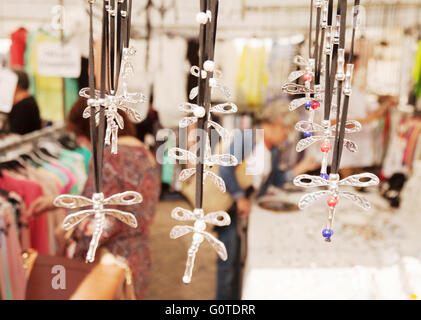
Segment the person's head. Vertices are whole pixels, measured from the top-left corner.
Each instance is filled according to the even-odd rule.
[[[73,105],[67,118],[67,130],[72,132],[80,139],[90,140],[90,119],[83,118],[83,113],[87,106],[87,99],[80,97]],[[119,111],[119,115],[121,115],[124,121],[124,128],[118,130],[119,136],[136,136],[136,128],[127,115],[123,112]]]
[[[17,84],[14,96],[14,103],[16,103],[23,98],[23,96],[28,94],[30,92],[28,92],[30,84],[29,78],[27,74],[23,69],[17,68],[12,68],[11,70],[16,74],[17,78]]]
[[[263,108],[262,112],[258,119],[264,132],[265,145],[269,147],[277,146],[287,139],[289,132],[294,129],[295,124],[298,120],[295,112],[289,111],[287,102],[280,100],[273,102]]]

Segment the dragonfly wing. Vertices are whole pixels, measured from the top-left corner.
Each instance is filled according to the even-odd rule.
[[[220,258],[224,261],[226,261],[228,257],[226,248],[223,242],[222,242],[214,237],[214,236],[207,232],[200,232],[200,234],[202,234],[215,250]]]
[[[289,110],[292,111],[296,110],[299,107],[305,104],[308,100],[308,99],[304,97],[305,98],[300,98],[292,100],[289,105]]]
[[[215,164],[217,164],[221,166],[236,166],[238,163],[238,161],[236,157],[230,154],[215,154],[210,157],[210,161]]]
[[[351,152],[357,152],[358,150],[358,146],[353,142],[347,139],[344,139],[344,147],[345,147]]]
[[[82,115],[84,119],[85,118],[86,119],[91,117],[91,107],[89,106],[85,108]],[[96,117],[99,111],[99,107],[94,107],[95,111],[94,110]]]
[[[345,129],[345,133],[351,133],[360,132],[362,130],[362,126],[359,121],[353,120],[348,120],[346,123]]]
[[[198,87],[194,87],[190,92],[189,97],[190,100],[194,100],[197,97],[198,93]]]
[[[193,221],[197,219],[193,212],[189,210],[179,207],[177,207],[172,210],[171,215],[172,218],[181,221]]]
[[[126,192],[116,194],[109,197],[104,200],[104,205],[129,205],[138,204],[142,202],[143,198],[141,194],[137,192],[133,191],[124,191]]]
[[[54,205],[58,207],[62,207],[68,209],[72,209],[84,207],[92,205],[93,203],[91,199],[82,196],[76,195],[61,195],[57,197],[56,197],[54,201]]]
[[[217,83],[216,87],[218,90],[228,98],[230,98],[231,94],[230,90],[225,86],[218,84]]]
[[[319,191],[311,193],[306,194],[300,198],[298,205],[300,209],[305,209],[315,201],[318,200],[323,197],[327,196],[331,194],[331,192],[327,190],[321,190],[323,191]]]
[[[179,107],[180,111],[188,113],[190,113],[194,112],[195,108],[196,109],[200,107],[196,104],[190,103],[186,103],[188,102],[181,104]]]
[[[195,117],[185,117],[179,121],[179,127],[181,128],[185,128],[197,122],[197,118]]]
[[[102,211],[103,213],[114,217],[133,228],[137,228],[138,224],[136,218],[132,213],[126,212],[120,210],[112,209],[103,209]]]
[[[114,115],[115,120],[120,129],[123,130],[124,128],[124,121],[122,116],[117,112],[115,112]]]
[[[313,136],[306,138],[302,139],[297,143],[296,150],[298,152],[300,152],[304,150],[316,142],[321,140],[324,138],[321,136]]]
[[[300,66],[307,66],[307,63],[305,59],[301,56],[297,55],[298,56],[295,56],[293,60],[294,64],[296,64]]]
[[[209,127],[213,127],[221,137],[224,143],[225,144],[229,142],[230,140],[230,134],[227,129],[223,128],[222,126],[215,122],[211,120],[208,120],[208,125]]]
[[[222,103],[224,104],[219,104],[214,106],[210,108],[210,112],[221,113],[228,114],[237,112],[238,108],[235,104],[231,103]]]
[[[194,232],[194,228],[190,226],[175,226],[171,229],[170,234],[170,238],[172,239],[176,239],[189,233]]]
[[[138,123],[142,121],[142,116],[138,111],[133,108],[128,107],[124,106],[120,106],[119,108],[125,112],[126,112],[132,122]]]
[[[62,226],[64,230],[69,230],[79,223],[87,217],[96,213],[94,210],[90,209],[88,210],[84,210],[74,213],[67,215],[63,221]]]
[[[340,195],[353,201],[354,202],[359,206],[365,210],[369,210],[371,208],[371,204],[369,203],[367,199],[354,193],[345,191],[341,191],[340,194]]]
[[[296,124],[295,128],[297,131],[302,132],[319,132],[324,130],[324,128],[320,125],[313,122],[307,121],[300,121]]]
[[[365,187],[374,186],[379,184],[379,178],[375,175],[371,173],[361,173],[363,174],[358,174],[350,176],[344,179],[339,182],[339,185],[348,185],[358,187]]]
[[[211,224],[218,226],[225,226],[230,224],[231,222],[231,220],[229,214],[223,211],[215,211],[217,212],[212,212],[205,215],[204,219],[206,223]]]
[[[289,74],[291,75],[289,75],[287,80],[288,82],[292,82],[304,75],[306,72],[307,71],[300,70],[298,71],[294,71]]]
[[[186,168],[188,169],[184,169],[180,172],[179,177],[180,181],[184,181],[188,179],[196,173],[196,168]]]
[[[302,187],[315,187],[328,186],[329,182],[323,178],[319,176],[314,176],[306,174],[304,174],[297,176],[293,181],[294,185]]]
[[[170,157],[176,160],[185,160],[185,161],[189,160],[195,162],[196,162],[197,158],[193,153],[187,150],[186,150],[176,147],[169,149],[168,154]]]
[[[282,86],[282,91],[288,94],[299,94],[312,93],[312,90],[307,88],[304,86],[291,83],[287,83]]]
[[[226,192],[226,188],[225,183],[223,179],[212,172],[207,170],[204,170],[205,179],[207,177],[209,177],[220,190],[220,191],[225,192]]]

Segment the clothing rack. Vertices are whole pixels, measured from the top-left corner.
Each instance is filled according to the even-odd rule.
[[[3,153],[8,150],[16,148],[24,144],[36,141],[44,137],[49,136],[58,132],[64,131],[65,127],[64,121],[53,125],[33,132],[23,135],[19,135],[8,137],[1,142],[0,143],[0,153]]]

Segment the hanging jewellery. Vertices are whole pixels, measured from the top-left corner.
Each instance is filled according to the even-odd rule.
[[[321,148],[323,154],[321,176],[300,175],[294,179],[294,185],[302,187],[327,187],[327,189],[308,193],[301,197],[299,204],[300,209],[307,208],[317,200],[326,196],[329,209],[327,225],[322,234],[325,240],[330,242],[333,234],[333,222],[338,202],[340,197],[348,198],[362,208],[366,210],[370,209],[370,203],[363,197],[352,192],[340,190],[339,186],[367,187],[374,186],[379,183],[378,177],[370,173],[364,173],[351,176],[341,180],[338,173],[343,147],[352,152],[357,152],[357,146],[351,141],[345,138],[345,134],[361,131],[361,124],[353,120],[347,120],[349,101],[352,90],[351,85],[353,73],[353,66],[352,62],[356,24],[359,5],[359,0],[355,0],[354,9],[354,16],[350,58],[345,71],[345,33],[347,0],[338,0],[338,11],[335,28],[331,26],[331,15],[333,1],[328,2],[324,0],[321,10],[321,20],[320,25],[323,29],[322,36],[326,33],[326,41],[323,51],[319,50],[319,55],[316,60],[320,61],[322,52],[326,57],[325,84],[325,88],[318,89],[317,93],[325,92],[325,117],[321,125],[314,123],[313,119],[298,122],[295,129],[304,133],[305,138],[299,141],[296,148],[299,153],[317,141],[323,141]],[[282,89],[289,94],[316,93],[316,84],[314,89],[294,84],[288,84]],[[289,110],[294,110],[306,102],[305,97],[292,102]],[[330,175],[327,174],[328,152],[333,149],[332,168]],[[336,113],[336,125],[331,125],[330,114],[332,110]],[[336,96],[336,105],[332,102],[334,93]],[[341,103],[342,93],[345,97],[342,108]],[[334,149],[332,145],[330,140],[334,140]],[[331,59],[333,64],[330,70]],[[321,5],[319,0],[316,5]],[[318,67],[316,62],[316,74]]]
[[[124,121],[122,117],[117,111],[120,110],[126,113],[131,121],[135,123],[139,123],[143,120],[142,115],[130,104],[135,104],[145,102],[145,96],[140,93],[132,93],[128,91],[128,80],[132,78],[134,75],[132,63],[130,57],[134,56],[137,51],[133,48],[124,48],[123,51],[121,75],[122,81],[122,90],[120,94],[114,95],[106,95],[102,105],[105,107],[105,113],[107,124],[105,139],[105,146],[111,145],[111,153],[116,154],[118,153],[118,129],[124,129]],[[99,125],[100,116],[99,112],[101,105],[97,103],[95,105],[94,103],[95,111],[96,124]],[[80,95],[87,98],[90,96],[89,88],[85,88],[80,91]],[[83,118],[90,118],[91,116],[90,105],[83,112]],[[96,99],[99,99],[100,95],[100,90],[95,90]]]
[[[74,195],[62,195],[57,197],[54,201],[54,206],[70,209],[83,208],[91,205],[91,209],[82,210],[68,215],[63,222],[63,226],[64,230],[69,230],[78,224],[86,218],[93,215],[95,220],[95,227],[85,262],[93,262],[98,245],[105,223],[105,216],[109,215],[114,217],[133,228],[137,228],[137,221],[134,215],[131,213],[115,209],[108,209],[103,207],[107,205],[132,205],[142,203],[142,197],[139,193],[132,191],[126,191],[104,199],[104,193],[94,193],[91,199],[82,196]]]
[[[134,77],[134,69],[132,63],[132,57],[136,54],[136,50],[132,47],[125,47],[129,44],[130,29],[127,24],[130,19],[131,12],[127,10],[127,0],[122,1],[118,0],[118,6],[111,0],[112,5],[108,5],[107,12],[113,23],[110,24],[111,38],[106,41],[111,43],[109,59],[110,75],[110,94],[106,94],[104,98],[104,104],[106,121],[105,146],[111,146],[111,154],[118,154],[118,130],[124,130],[124,122],[122,117],[118,114],[118,110],[125,112],[133,123],[138,123],[143,120],[142,115],[131,105],[145,102],[146,98],[142,93],[130,93],[128,90],[128,81]],[[114,35],[114,22],[116,16],[121,23],[117,26],[117,30],[121,30],[121,34]],[[85,88],[80,91],[80,95],[86,97],[90,96],[89,88]],[[99,114],[100,106],[95,104],[96,122],[98,126],[99,123]],[[83,117],[86,118],[91,117],[90,107],[84,110]],[[121,49],[121,60],[117,59],[117,63],[116,67],[114,69],[114,55],[117,54],[117,58]],[[122,90],[119,90],[118,83],[120,77],[122,80]],[[98,96],[99,92],[94,92]]]
[[[94,65],[93,34],[93,14],[92,7],[95,2],[94,0],[89,0],[90,31],[89,32],[89,87],[80,91],[81,96],[88,98],[88,107],[84,113],[84,118],[89,112],[93,160],[94,184],[95,192],[90,199],[86,197],[75,195],[60,195],[54,201],[55,206],[70,209],[76,209],[91,206],[91,208],[79,211],[68,215],[63,222],[63,229],[68,230],[74,227],[87,217],[94,216],[94,220],[95,226],[89,248],[86,258],[86,262],[93,262],[95,258],[95,254],[106,222],[105,217],[108,215],[118,219],[132,228],[136,228],[138,224],[135,217],[132,213],[126,212],[120,210],[105,208],[108,205],[132,205],[142,203],[142,196],[138,192],[132,191],[128,191],[116,194],[106,198],[101,190],[102,182],[102,173],[104,141],[105,115],[104,109],[109,108],[111,98],[105,94],[106,50],[105,39],[108,26],[108,17],[109,1],[104,1],[103,8],[102,31],[101,66],[101,81],[100,90],[95,90]],[[123,95],[117,97],[122,101],[133,101],[137,98],[123,89]],[[120,108],[125,108],[118,100],[113,102]],[[132,113],[131,109],[124,110],[135,117],[137,113]],[[123,82],[129,73],[127,70],[123,77]],[[129,67],[125,66],[123,68],[129,70]]]
[[[188,252],[187,262],[183,279],[183,283],[190,283],[194,266],[195,258],[201,243],[206,239],[215,250],[219,257],[225,261],[228,256],[224,243],[220,241],[206,231],[206,225],[226,226],[232,223],[229,216],[224,210],[205,214],[202,207],[203,195],[203,183],[208,176],[223,193],[226,189],[224,180],[208,169],[214,165],[227,166],[236,166],[238,162],[235,157],[229,154],[212,154],[209,136],[209,129],[214,128],[222,139],[223,145],[229,141],[230,136],[226,129],[210,119],[212,113],[226,114],[233,113],[238,109],[236,105],[231,103],[224,103],[212,106],[211,101],[211,89],[214,88],[219,90],[228,97],[230,96],[229,90],[219,82],[220,71],[216,70],[213,59],[216,35],[218,7],[219,0],[200,0],[200,10],[195,19],[200,25],[199,66],[191,67],[191,73],[198,78],[198,86],[192,89],[189,96],[191,100],[198,98],[196,103],[185,103],[180,106],[180,110],[191,115],[182,119],[179,124],[182,129],[195,124],[199,130],[206,131],[198,143],[198,155],[186,150],[177,147],[169,150],[169,154],[173,159],[193,162],[195,167],[182,170],[179,177],[182,182],[196,175],[196,198],[195,209],[191,211],[178,207],[172,211],[171,217],[179,221],[194,221],[194,226],[182,225],[174,226],[169,234],[173,240],[189,233],[193,233],[193,240]]]
[[[220,227],[229,225],[231,222],[229,215],[223,211],[212,212],[205,215],[203,209],[195,209],[192,211],[177,207],[171,212],[171,217],[179,221],[194,221],[194,226],[182,225],[173,227],[170,233],[170,238],[176,239],[189,233],[193,233],[193,241],[188,251],[188,255],[185,273],[183,277],[183,282],[188,284],[191,280],[195,257],[201,243],[206,239],[216,251],[218,255],[222,260],[226,260],[228,256],[225,246],[221,241],[217,239],[211,234],[205,231],[208,223]]]
[[[341,196],[351,200],[356,204],[365,210],[369,210],[371,207],[370,203],[363,197],[357,194],[347,191],[339,191],[339,186],[368,187],[377,185],[379,181],[378,177],[370,173],[364,173],[351,176],[339,181],[339,174],[333,174],[331,173],[328,180],[317,176],[311,176],[306,174],[297,176],[294,180],[294,185],[302,187],[328,187],[328,190],[323,190],[305,194],[299,201],[299,208],[304,209],[310,206],[315,201],[323,197],[328,196],[327,202],[329,209],[328,223],[322,234],[326,241],[330,242],[333,234],[333,221],[335,212],[339,197]]]

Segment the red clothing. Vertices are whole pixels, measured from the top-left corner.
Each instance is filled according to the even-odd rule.
[[[26,208],[29,208],[32,202],[43,195],[42,187],[37,183],[29,180],[17,179],[3,172],[0,178],[0,188],[9,191],[13,191],[21,196],[25,204]],[[34,218],[30,219],[29,226],[31,238],[31,247],[38,251],[39,254],[49,254],[50,251],[48,239],[48,224],[46,214],[42,214]]]
[[[26,45],[26,36],[28,32],[25,28],[20,28],[14,32],[10,35],[11,43],[12,41],[10,48],[10,66],[13,67],[23,67],[24,65],[24,56]]]

